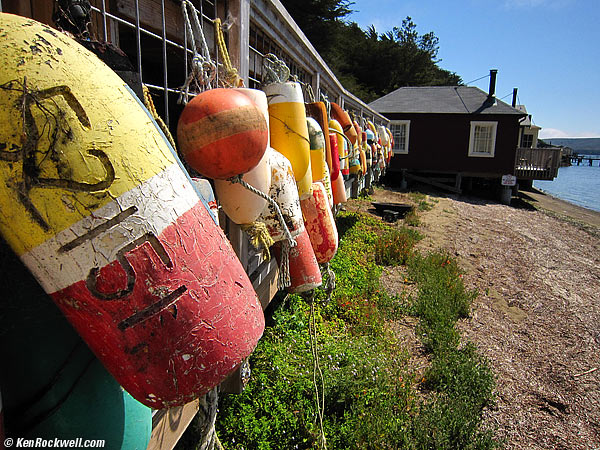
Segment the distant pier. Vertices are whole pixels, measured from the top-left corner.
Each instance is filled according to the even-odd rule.
[[[600,155],[579,155],[575,154],[570,157],[571,166],[572,165],[576,164],[578,166],[587,162],[588,166],[593,166],[593,162],[595,161],[599,161],[599,167],[600,165]]]

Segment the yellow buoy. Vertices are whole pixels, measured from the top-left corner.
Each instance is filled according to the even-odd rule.
[[[268,100],[269,119],[271,147],[283,154],[291,163],[294,175],[296,181],[300,181],[304,178],[309,167],[310,153],[308,131],[306,123],[306,115],[302,91],[299,83],[293,82],[273,83],[263,88]]]

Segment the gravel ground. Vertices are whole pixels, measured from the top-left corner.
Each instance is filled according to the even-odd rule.
[[[467,289],[478,289],[479,295],[472,307],[471,317],[460,323],[464,338],[472,341],[489,360],[496,375],[496,405],[485,412],[484,422],[495,428],[506,449],[600,449],[600,230],[592,225],[583,225],[575,219],[530,208],[517,208],[469,197],[429,195],[428,199],[435,207],[420,213],[420,231],[427,237],[419,243],[420,250],[443,249],[456,256],[466,273],[464,278]],[[410,197],[406,194],[387,189],[376,189],[372,201],[410,203]],[[347,209],[358,209],[372,213],[369,202],[359,200],[348,204]],[[390,286],[403,275],[395,276],[389,269],[385,272]]]

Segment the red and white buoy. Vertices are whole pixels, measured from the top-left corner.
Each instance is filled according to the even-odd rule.
[[[286,288],[289,293],[302,293],[319,287],[322,283],[322,279],[319,266],[316,259],[309,236],[305,228],[295,237],[296,245],[289,249],[289,273],[291,284]],[[281,254],[283,245],[280,243],[275,244],[275,254],[279,263],[281,263]]]
[[[292,237],[297,235],[305,228],[297,189],[291,164],[285,156],[270,147],[267,151],[268,159],[271,170],[271,184],[269,195],[279,207],[285,223]],[[286,238],[286,234],[282,226],[276,210],[273,205],[268,203],[257,220],[265,224],[272,239],[277,242]]]
[[[0,74],[0,92],[0,141],[11,151],[0,160],[0,233],[113,377],[138,401],[157,410],[190,402],[216,386],[252,352],[264,330],[264,315],[251,283],[222,229],[217,225],[199,197],[176,154],[148,112],[120,77],[74,40],[32,20],[19,16],[0,13],[4,67]],[[266,143],[266,127],[263,115],[253,106],[259,117],[256,127]],[[263,154],[258,150],[255,165]]]
[[[301,206],[304,218],[305,224],[317,262],[320,264],[328,263],[333,257],[337,251],[338,245],[338,235],[334,217],[329,205],[325,188],[321,182],[313,183],[313,194],[311,198],[301,201]]]

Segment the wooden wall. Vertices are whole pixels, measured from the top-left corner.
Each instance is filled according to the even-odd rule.
[[[385,114],[390,120],[410,120],[409,143],[408,154],[395,154],[391,161],[390,171],[397,171],[402,169],[470,174],[485,176],[495,176],[513,173],[519,132],[518,115],[473,115],[451,114]],[[498,121],[495,154],[493,158],[468,156],[470,132],[470,121]]]

